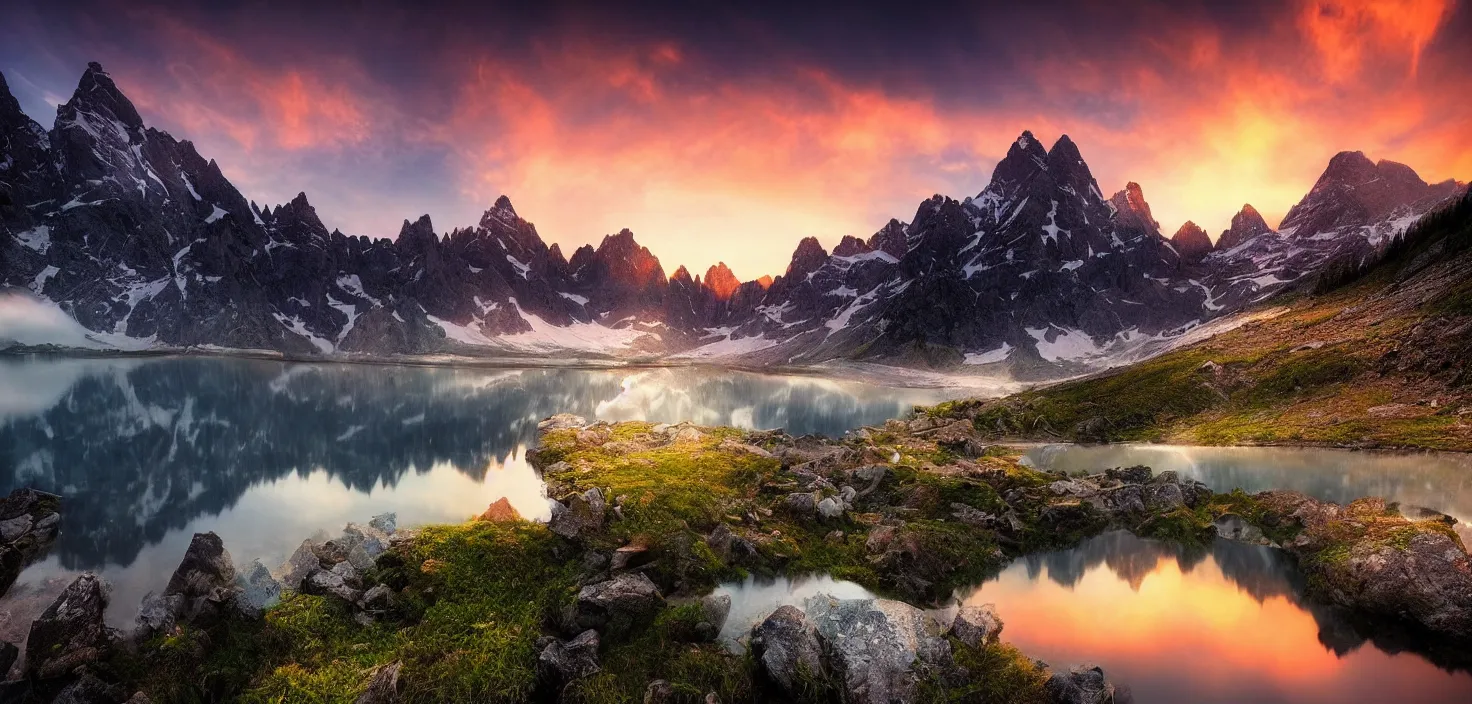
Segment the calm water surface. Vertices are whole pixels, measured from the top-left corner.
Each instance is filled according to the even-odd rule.
[[[130,624],[145,593],[163,588],[195,532],[216,531],[239,565],[258,557],[273,568],[304,539],[383,512],[396,511],[401,525],[464,520],[504,496],[528,518],[549,515],[542,482],[523,457],[541,419],[565,411],[592,419],[678,421],[830,434],[904,415],[915,403],[934,403],[955,393],[934,389],[899,389],[820,377],[764,375],[700,368],[620,370],[496,369],[295,363],[213,358],[0,361],[0,490],[29,485],[64,495],[62,532],[48,559],[30,567],[0,605],[0,638],[16,641],[73,574],[86,569],[101,573],[115,587],[108,617],[118,625]]]
[[[464,519],[503,496],[529,518],[548,515],[543,485],[523,457],[539,419],[562,411],[605,420],[681,421],[831,434],[905,414],[911,406],[957,395],[957,391],[894,388],[817,377],[771,376],[698,368],[625,370],[427,368],[193,359],[0,361],[0,489],[34,485],[66,496],[62,533],[48,558],[28,569],[0,606],[0,638],[15,641],[77,571],[96,570],[115,585],[110,621],[129,624],[144,593],[163,588],[194,532],[215,530],[240,564],[258,558],[275,567],[307,536],[339,531],[344,523],[395,510],[402,526]],[[1070,550],[1024,557],[984,584],[957,594],[957,601],[996,603],[1007,625],[1003,637],[1055,666],[1097,661],[1144,702],[1472,701],[1472,677],[1416,642],[1400,642],[1302,602],[1300,577],[1282,552],[1223,541],[1194,554],[1122,533],[1108,533]],[[1044,446],[1028,452],[1032,464],[1072,471],[1138,464],[1177,471],[1220,490],[1290,488],[1338,502],[1372,494],[1472,519],[1472,459],[1461,455],[1404,455],[1268,448],[1094,447]],[[819,577],[747,582],[720,587],[733,597],[733,614],[721,637],[733,644],[772,609],[819,592],[861,597],[862,587]]]
[[[1114,681],[1129,686],[1139,704],[1274,702],[1311,703],[1376,702],[1428,703],[1472,701],[1472,676],[1435,654],[1348,621],[1340,615],[1302,600],[1302,580],[1286,552],[1218,539],[1209,549],[1193,551],[1115,531],[1091,538],[1073,549],[1032,555],[1016,561],[983,585],[959,591],[950,607],[933,610],[938,619],[952,618],[956,604],[995,604],[1005,624],[1002,639],[1058,668],[1087,663],[1100,664]],[[720,637],[734,650],[742,651],[751,628],[781,604],[801,606],[806,598],[823,592],[842,598],[873,596],[857,584],[822,577],[751,580],[719,586],[717,592],[733,596],[731,618]]]

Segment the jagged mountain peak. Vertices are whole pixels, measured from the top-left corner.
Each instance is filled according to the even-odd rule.
[[[1206,231],[1192,221],[1188,220],[1172,235],[1171,242],[1183,260],[1194,263],[1200,261],[1212,251],[1212,243]]]
[[[1025,131],[1010,146],[1007,153],[994,169],[988,190],[1003,184],[1018,184],[1041,171],[1046,170],[1048,162],[1048,153],[1041,144],[1035,139],[1030,131]]]
[[[724,262],[719,262],[708,268],[704,278],[704,286],[712,291],[719,300],[728,300],[741,283],[734,274]]]
[[[0,72],[0,119],[10,115],[22,112],[19,105],[18,101],[11,92],[4,76],[3,72]]]
[[[694,284],[696,281],[692,276],[686,266],[680,265],[669,277],[670,283]]]
[[[505,195],[501,195],[495,202],[493,206],[484,212],[480,221],[480,226],[487,229],[492,229],[498,224],[514,228],[521,220],[513,207],[509,198]]]
[[[1227,250],[1232,249],[1257,236],[1273,232],[1259,212],[1251,204],[1244,204],[1241,210],[1233,216],[1229,228],[1223,231],[1217,240],[1215,247],[1219,250]]]
[[[1454,189],[1429,185],[1409,166],[1388,160],[1374,162],[1361,152],[1344,151],[1331,158],[1325,170],[1307,195],[1290,209],[1283,219],[1279,229],[1285,233],[1314,234],[1354,225],[1361,225],[1415,212],[1422,212],[1432,203],[1454,195]]]
[[[1145,232],[1158,232],[1160,228],[1159,224],[1154,218],[1150,207],[1144,196],[1142,187],[1137,182],[1129,181],[1124,189],[1114,194],[1109,201],[1115,210],[1115,221],[1117,226]]]
[[[833,251],[833,255],[844,257],[867,253],[873,249],[861,239],[849,235],[845,235]]]
[[[792,280],[804,278],[822,266],[828,258],[828,253],[814,236],[804,238],[800,241],[793,254],[785,274],[785,278]]]
[[[908,250],[908,225],[902,222],[892,218],[886,225],[871,236],[867,243],[871,251],[882,251],[897,259],[902,258]]]
[[[90,62],[70,100],[58,108],[58,121],[62,120],[65,114],[67,120],[75,119],[75,113],[79,111],[92,113],[114,118],[135,131],[143,128],[143,121],[135,107],[116,85],[98,62]]]

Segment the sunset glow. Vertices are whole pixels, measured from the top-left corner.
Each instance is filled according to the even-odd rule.
[[[1166,235],[1190,218],[1216,237],[1243,203],[1252,203],[1272,225],[1310,188],[1332,154],[1347,149],[1410,164],[1429,182],[1472,175],[1472,84],[1466,76],[1471,11],[1452,0],[1298,0],[1222,7],[1184,2],[1145,10],[958,11],[954,26],[914,53],[894,51],[883,43],[912,44],[913,22],[885,36],[886,17],[860,16],[840,36],[810,47],[787,40],[776,19],[755,11],[717,29],[702,25],[630,26],[621,20],[531,18],[524,28],[466,8],[448,9],[431,20],[383,7],[335,25],[309,11],[199,10],[100,1],[88,21],[60,23],[41,5],[22,9],[1,33],[0,63],[24,107],[44,124],[86,60],[103,61],[151,123],[193,142],[252,200],[278,204],[305,190],[330,228],[379,237],[394,236],[401,221],[428,211],[440,231],[471,223],[502,192],[564,252],[627,227],[672,271],[682,263],[695,273],[724,260],[741,280],[780,272],[798,239],[814,235],[830,249],[844,235],[867,237],[892,217],[909,221],[919,201],[937,192],[959,198],[978,193],[1015,135],[1028,128],[1047,143],[1066,132],[1079,144],[1105,194],[1139,181]]]

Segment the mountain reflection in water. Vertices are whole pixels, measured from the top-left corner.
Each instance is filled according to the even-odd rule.
[[[819,377],[762,375],[702,368],[667,368],[631,370],[505,369],[298,363],[220,358],[0,360],[0,491],[30,485],[65,496],[62,530],[50,558],[21,575],[23,584],[82,570],[98,571],[115,584],[114,609],[129,618],[145,591],[163,587],[195,531],[218,531],[239,565],[259,557],[274,568],[303,538],[387,511],[398,511],[402,525],[464,519],[504,495],[529,518],[547,513],[540,480],[522,458],[540,419],[562,411],[604,420],[682,421],[832,434],[906,414],[915,403],[932,403],[955,393],[936,389],[897,389]]]
[[[995,603],[1005,623],[1003,638],[1027,654],[1061,667],[1090,661],[1102,665],[1112,680],[1129,685],[1138,702],[1429,702],[1472,701],[1472,678],[1465,669],[1465,654],[1436,652],[1422,643],[1412,648],[1377,629],[1346,621],[1338,612],[1302,600],[1302,585],[1290,556],[1278,550],[1217,539],[1209,549],[1193,551],[1115,530],[1090,539],[1073,549],[1032,555],[1017,560],[993,580],[957,596],[963,604]],[[1426,658],[1448,665],[1448,655],[1459,668],[1442,670]]]

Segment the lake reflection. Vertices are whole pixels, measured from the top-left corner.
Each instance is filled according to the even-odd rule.
[[[1290,558],[1282,551],[1218,539],[1209,550],[1193,552],[1117,530],[1097,536],[1070,550],[1032,555],[1014,562],[995,579],[957,597],[966,604],[995,603],[1005,623],[1003,638],[1029,655],[1059,666],[1092,662],[1102,665],[1112,680],[1129,685],[1137,702],[1429,702],[1472,701],[1472,677],[1465,671],[1448,672],[1390,642],[1367,642],[1357,628],[1326,609],[1304,604],[1301,585]]]
[[[30,485],[65,496],[62,530],[49,559],[28,569],[0,609],[0,638],[24,621],[18,601],[30,591],[52,589],[62,576],[83,570],[96,570],[115,585],[111,618],[120,624],[131,619],[145,591],[162,588],[195,532],[217,531],[239,565],[259,557],[274,568],[306,537],[387,511],[398,512],[401,525],[464,520],[503,495],[530,518],[547,514],[541,481],[523,459],[540,419],[562,411],[605,420],[681,421],[832,434],[906,414],[915,403],[933,403],[951,394],[939,389],[898,389],[817,377],[763,375],[699,368],[619,370],[498,369],[295,363],[215,358],[0,360],[0,491]]]
[[[1036,466],[1068,472],[1096,472],[1108,467],[1148,465],[1158,472],[1172,470],[1187,478],[1199,480],[1217,492],[1241,488],[1250,493],[1270,489],[1291,489],[1321,499],[1343,504],[1364,496],[1376,496],[1407,505],[1428,507],[1458,519],[1457,531],[1472,544],[1472,453],[1399,453],[1310,448],[1169,446],[1165,445],[1048,445],[1032,449],[1026,456]]]

